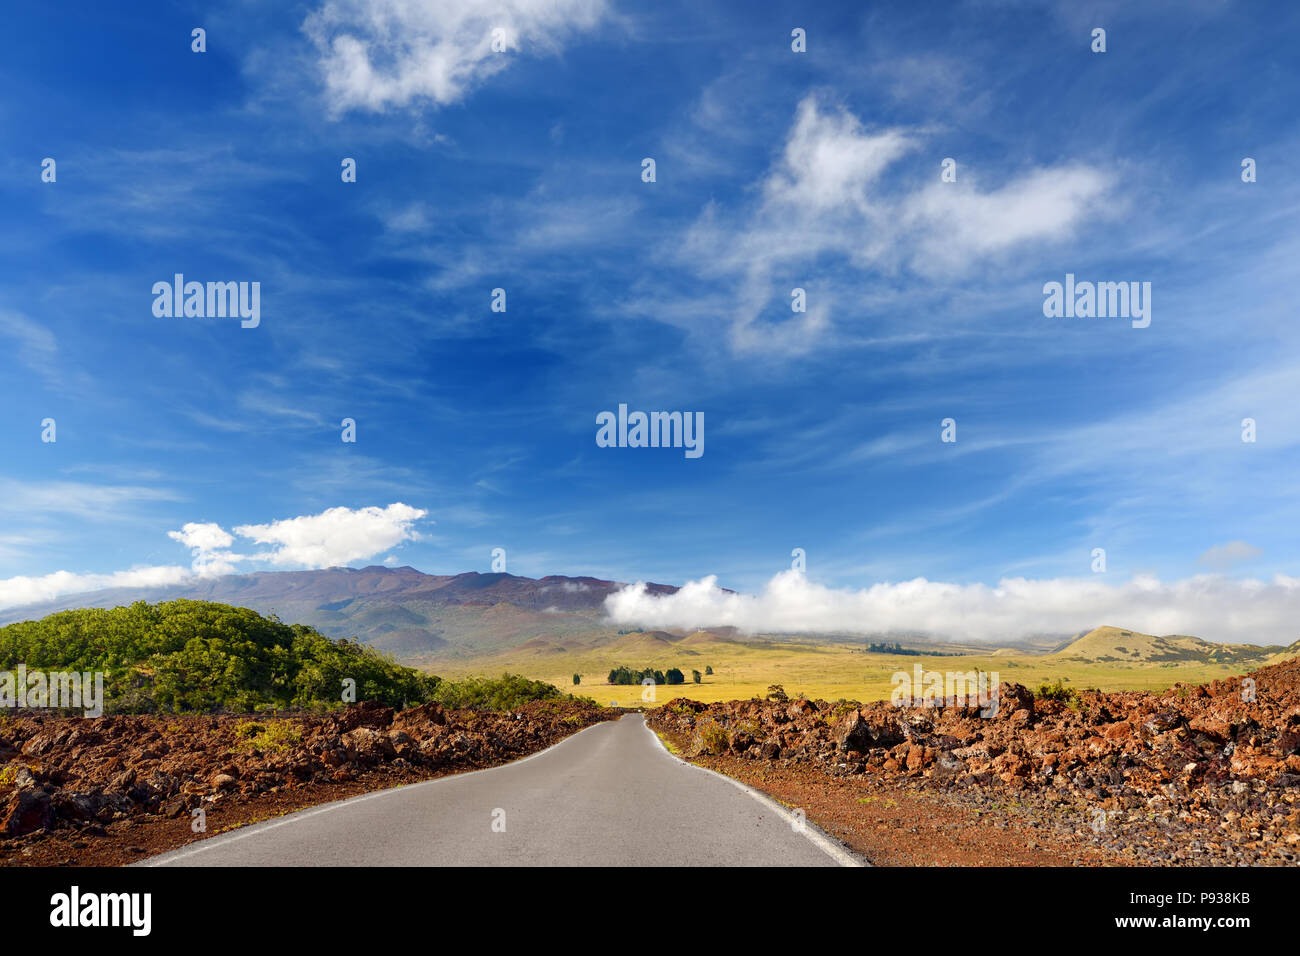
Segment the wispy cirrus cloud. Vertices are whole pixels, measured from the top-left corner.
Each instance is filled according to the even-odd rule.
[[[882,276],[930,282],[964,278],[973,268],[1034,244],[1060,243],[1074,238],[1086,222],[1114,214],[1115,182],[1109,173],[1082,162],[1027,168],[998,186],[985,186],[979,177],[962,170],[956,182],[940,183],[940,155],[918,158],[929,137],[923,130],[899,128],[870,129],[847,109],[825,104],[820,96],[811,93],[801,100],[778,160],[756,186],[757,199],[732,210],[711,202],[687,233],[679,254],[701,277],[731,281],[730,342],[736,351],[807,351],[833,326],[835,285],[845,289]],[[837,282],[823,282],[804,313],[789,317],[790,276],[826,276],[829,262],[847,269]],[[779,322],[759,321],[779,298],[787,318]],[[934,174],[925,186],[897,185],[916,182],[920,162]],[[913,165],[898,173],[904,159]]]
[[[440,0],[436,4],[414,0],[330,0],[306,18],[302,28],[315,46],[331,111],[337,114],[356,109],[378,112],[423,102],[441,107],[459,101],[476,85],[508,67],[512,57],[527,52],[555,53],[570,34],[590,30],[600,22],[606,11],[605,0]],[[504,50],[493,49],[494,31],[498,40]]]
[[[10,348],[25,365],[48,377],[54,377],[58,374],[55,362],[58,350],[56,338],[50,330],[20,313],[10,310],[0,310],[0,338],[8,341]]]
[[[135,485],[111,485],[72,481],[25,481],[14,479],[0,479],[0,514],[23,517],[43,515],[64,515],[100,520],[107,516],[123,518],[131,506],[153,502],[178,501],[181,496],[169,489]]]
[[[1203,564],[1219,569],[1223,569],[1239,563],[1245,562],[1261,555],[1262,550],[1251,545],[1244,541],[1238,540],[1209,548],[1200,556],[1199,561]]]

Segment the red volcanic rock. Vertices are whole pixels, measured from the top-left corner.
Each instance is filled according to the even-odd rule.
[[[152,815],[177,819],[202,804],[374,775],[488,766],[536,751],[609,716],[609,712],[590,703],[566,700],[533,702],[508,713],[465,710],[452,712],[432,703],[400,712],[367,702],[334,713],[281,716],[207,716],[123,715],[89,718],[20,713],[0,724],[0,839],[53,829],[90,827]]]
[[[52,826],[54,819],[53,807],[50,795],[40,788],[25,788],[17,791],[11,795],[0,814],[0,833],[9,836],[17,836],[30,833],[37,830],[48,829]]]
[[[833,775],[864,773],[940,789],[969,787],[1043,792],[1092,804],[1194,817],[1224,831],[1223,840],[1260,845],[1300,846],[1300,658],[1253,672],[1254,694],[1243,700],[1242,678],[1225,679],[1194,686],[1176,685],[1163,693],[1086,691],[1069,700],[1037,698],[1021,684],[1000,684],[998,712],[987,718],[951,699],[929,707],[897,707],[889,702],[735,701],[705,704],[678,698],[649,713],[649,724],[658,731],[689,739],[710,727],[710,739],[732,755],[789,766],[809,764]]]

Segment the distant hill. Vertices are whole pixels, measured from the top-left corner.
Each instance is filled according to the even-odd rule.
[[[472,656],[502,650],[534,640],[562,644],[576,639],[583,642],[605,638],[611,631],[603,621],[604,598],[623,587],[623,583],[587,577],[549,576],[537,579],[502,573],[426,574],[410,567],[392,568],[373,566],[360,569],[337,568],[309,571],[269,572],[222,576],[166,588],[110,589],[71,596],[52,602],[0,612],[0,623],[39,619],[62,609],[109,608],[144,601],[151,603],[181,599],[211,601],[246,607],[291,623],[304,623],[331,637],[352,637],[409,662]],[[650,594],[674,594],[674,586],[648,584]]]
[[[730,639],[712,631],[701,630],[695,632],[680,640],[679,645],[698,648],[705,648],[727,643],[735,643]]]
[[[1183,663],[1228,664],[1239,666],[1256,666],[1293,656],[1300,650],[1300,642],[1285,650],[1274,647],[1261,647],[1253,645],[1212,643],[1195,637],[1180,635],[1156,636],[1110,626],[1101,626],[1079,637],[1051,656],[1064,660],[1105,663]]]

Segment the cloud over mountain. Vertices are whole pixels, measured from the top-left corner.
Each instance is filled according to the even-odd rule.
[[[354,561],[365,559],[405,541],[418,539],[418,534],[413,528],[414,523],[425,516],[427,511],[395,502],[385,508],[369,507],[354,510],[343,507],[331,508],[317,515],[301,516],[260,525],[242,525],[234,529],[236,534],[260,544],[270,544],[273,550],[252,556],[250,560],[267,561],[276,566],[318,568],[346,565]]]
[[[757,596],[722,591],[713,575],[687,583],[672,595],[650,595],[637,583],[607,597],[605,607],[613,622],[659,628],[733,626],[747,632],[811,633],[916,631],[960,639],[992,641],[1045,633],[1072,634],[1105,623],[1122,622],[1124,626],[1154,634],[1193,633],[1208,640],[1287,645],[1296,640],[1300,606],[1300,578],[1278,575],[1268,582],[1202,575],[1167,583],[1142,575],[1114,585],[1099,578],[1003,579],[997,585],[940,583],[922,578],[894,583],[879,583],[863,589],[833,589],[811,582],[799,571],[783,571],[772,578]]]
[[[427,511],[398,502],[384,507],[332,508],[318,514],[235,527],[233,536],[215,523],[188,522],[178,531],[168,531],[168,536],[191,550],[192,567],[153,566],[109,573],[80,574],[63,570],[38,577],[21,576],[0,580],[0,608],[21,606],[54,599],[63,595],[106,588],[159,587],[235,573],[247,562],[268,563],[276,567],[316,569],[346,565],[371,558],[401,543],[420,539],[414,524],[427,515]],[[258,553],[247,555],[229,551],[237,536],[270,547]]]

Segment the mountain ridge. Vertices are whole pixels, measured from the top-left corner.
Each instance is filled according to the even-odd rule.
[[[309,625],[330,638],[355,638],[416,666],[434,666],[443,661],[490,656],[515,650],[550,655],[606,648],[610,654],[647,655],[670,648],[689,657],[712,646],[770,641],[772,635],[739,635],[732,626],[661,630],[621,627],[605,618],[604,600],[627,584],[589,576],[546,575],[537,579],[503,572],[430,574],[409,566],[391,567],[372,565],[361,568],[339,567],[301,571],[267,571],[202,578],[166,587],[105,589],[0,611],[0,625],[43,617],[62,610],[159,602],[181,598],[242,606],[285,621]],[[1300,641],[1287,648],[1215,643],[1183,635],[1156,636],[1105,625],[1063,639],[1044,636],[1001,644],[1004,654],[1030,653],[1050,659],[1172,664],[1181,662],[1258,664],[1300,653]],[[911,649],[940,654],[989,652],[964,640],[912,637],[905,640]],[[809,635],[800,639],[855,644],[865,636]],[[646,583],[648,593],[664,596],[678,592],[676,586]]]
[[[407,661],[440,655],[463,656],[504,649],[531,639],[596,638],[608,628],[603,619],[604,599],[626,584],[588,576],[549,575],[535,579],[503,572],[444,574],[428,574],[409,566],[393,568],[373,565],[362,568],[337,567],[304,571],[269,571],[210,577],[165,587],[113,588],[81,593],[0,612],[0,624],[37,619],[62,610],[187,599],[230,604],[277,616],[286,622],[308,624],[330,637],[354,637]],[[675,586],[648,583],[649,594],[675,594]]]

